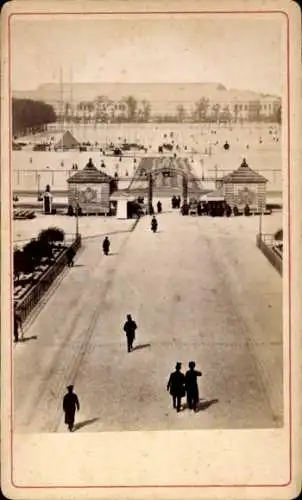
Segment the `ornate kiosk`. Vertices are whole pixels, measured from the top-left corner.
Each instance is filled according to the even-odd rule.
[[[219,182],[219,187],[222,191],[222,194],[226,202],[232,207],[237,206],[239,210],[243,209],[247,204],[253,211],[261,211],[265,209],[266,203],[266,183],[269,181],[261,175],[250,168],[246,162],[245,158],[244,158],[240,167],[231,173],[223,177]]]
[[[90,158],[89,161],[83,170],[79,170],[68,179],[68,201],[69,211],[71,210],[75,213],[77,206],[80,214],[109,214],[110,210],[110,193],[112,185],[112,177],[98,170]]]

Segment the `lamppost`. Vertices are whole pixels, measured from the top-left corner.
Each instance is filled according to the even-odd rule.
[[[259,227],[258,231],[260,240],[262,239],[262,233],[263,217],[263,202],[261,199],[260,206],[259,223]]]
[[[37,174],[37,186],[38,190],[37,194],[38,200],[40,196],[40,181],[41,177],[40,174]]]
[[[76,191],[76,204],[75,208],[76,226],[75,233],[76,239],[78,238],[79,234],[79,197],[78,188]]]
[[[79,232],[79,226],[78,215],[79,209],[79,205],[77,202],[76,207],[76,238],[78,238]]]
[[[152,215],[153,211],[152,201],[153,199],[153,179],[151,171],[150,171],[148,175],[148,211],[149,215]]]

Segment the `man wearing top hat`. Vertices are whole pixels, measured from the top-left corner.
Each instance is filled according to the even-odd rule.
[[[70,386],[67,386],[68,393],[64,396],[63,401],[63,410],[65,414],[65,423],[68,427],[70,432],[72,432],[74,424],[75,416],[75,414],[76,408],[78,412],[80,408],[80,406],[79,401],[77,396],[73,391],[73,385],[68,385]]]
[[[185,396],[185,377],[181,370],[181,363],[177,361],[174,373],[170,374],[169,380],[167,385],[167,389],[170,393],[172,397],[173,404],[173,408],[180,412],[181,402],[181,398]]]
[[[194,361],[190,361],[188,365],[189,369],[185,375],[185,383],[187,398],[187,405],[190,410],[198,411],[199,397],[199,392],[197,380],[197,377],[202,376],[202,372],[195,370],[196,365]]]

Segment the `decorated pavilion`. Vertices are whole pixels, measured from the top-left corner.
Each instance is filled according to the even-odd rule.
[[[239,210],[244,208],[245,205],[249,205],[250,209],[258,211],[265,209],[266,203],[266,185],[268,180],[257,172],[251,169],[247,164],[245,159],[243,159],[242,163],[238,169],[220,179],[219,186],[222,191],[222,194],[225,200],[232,208],[236,205]]]
[[[67,180],[68,184],[68,204],[74,212],[77,206],[81,214],[108,214],[110,211],[110,196],[112,185],[112,177],[101,171],[96,168],[91,159],[83,169],[77,171]]]

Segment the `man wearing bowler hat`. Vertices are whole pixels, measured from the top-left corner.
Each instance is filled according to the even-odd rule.
[[[68,393],[64,396],[63,403],[63,410],[65,414],[65,424],[67,424],[69,431],[72,432],[74,424],[75,416],[75,414],[76,408],[78,412],[80,408],[80,406],[79,401],[77,396],[73,391],[73,385],[68,385],[70,386],[67,386]]]

